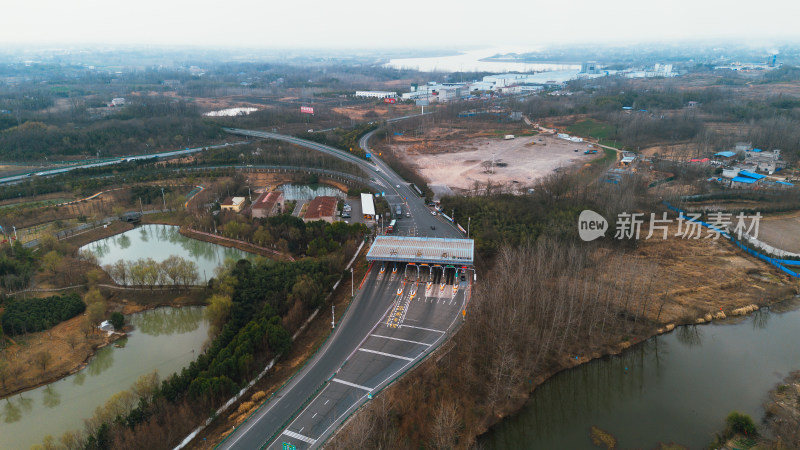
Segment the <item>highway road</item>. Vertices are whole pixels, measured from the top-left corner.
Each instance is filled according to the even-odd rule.
[[[406,265],[378,264],[371,267],[343,319],[323,346],[297,374],[266,404],[225,439],[220,445],[220,449],[252,449],[259,448],[282,449],[284,442],[300,448],[316,448],[332,435],[341,423],[371,396],[413,366],[447,339],[460,320],[461,312],[469,298],[470,276],[463,281],[450,270],[445,278],[441,271],[432,273],[427,269],[418,275],[415,266],[405,274]],[[429,209],[411,187],[378,158],[370,162],[333,148],[293,137],[258,131],[231,129],[232,133],[258,138],[277,139],[314,149],[354,163],[370,174],[385,191],[387,199],[393,207],[399,204],[413,216],[400,220],[411,224],[404,227],[407,232],[419,235],[456,238],[462,236],[452,224],[432,215]],[[369,133],[360,144],[367,147]]]
[[[432,209],[425,205],[424,200],[414,190],[411,185],[394,172],[390,167],[370,150],[368,142],[375,131],[367,133],[361,139],[359,144],[366,152],[372,153],[371,162],[343,151],[329,146],[291,136],[262,131],[235,129],[226,129],[227,132],[252,138],[275,139],[306,147],[355,164],[362,168],[369,178],[375,179],[375,187],[380,187],[393,211],[399,204],[403,209],[404,217],[398,221],[398,234],[430,237],[453,238],[463,237],[453,224],[439,216],[435,216],[431,214]],[[411,217],[405,217],[405,211],[411,212]],[[404,118],[397,118],[393,120],[400,120]]]
[[[28,180],[33,176],[42,177],[48,177],[79,169],[91,168],[117,164],[130,161],[155,159],[164,158],[171,158],[199,152],[211,148],[219,148],[231,145],[238,145],[246,142],[237,142],[232,144],[228,143],[212,146],[192,148],[188,148],[181,150],[170,151],[158,153],[139,155],[112,158],[89,163],[81,163],[70,166],[53,169],[27,173],[18,175],[0,178],[0,184],[13,184]]]

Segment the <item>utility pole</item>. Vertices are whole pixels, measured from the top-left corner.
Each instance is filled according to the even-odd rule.
[[[332,305],[332,320],[331,325],[332,323],[332,329],[335,329],[335,305]]]
[[[164,188],[162,187],[161,189],[163,205],[164,205],[164,210],[166,210],[166,206],[164,192]]]
[[[469,238],[470,229],[471,217],[468,217],[468,221],[467,234],[467,238]]]

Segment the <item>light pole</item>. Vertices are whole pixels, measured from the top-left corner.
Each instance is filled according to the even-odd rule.
[[[467,238],[469,238],[470,226],[471,221],[471,217],[468,217],[468,223],[467,234]]]
[[[332,329],[335,329],[335,305],[332,305]]]
[[[354,295],[354,269],[355,268],[351,267],[351,297],[355,296]]]
[[[164,210],[166,210],[166,206],[164,192],[163,186],[161,189],[163,205],[164,205]]]

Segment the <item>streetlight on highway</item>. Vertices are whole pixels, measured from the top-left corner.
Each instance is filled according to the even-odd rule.
[[[355,268],[351,267],[351,297],[355,296],[354,295],[354,269]]]

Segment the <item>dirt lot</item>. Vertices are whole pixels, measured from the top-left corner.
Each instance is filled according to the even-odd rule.
[[[16,337],[10,346],[2,351],[2,358],[7,360],[9,377],[4,386],[0,386],[0,398],[14,392],[35,387],[58,379],[80,369],[94,353],[95,349],[108,343],[109,339],[105,333],[93,332],[87,336],[82,331],[81,327],[85,320],[84,315],[79,315],[48,330]],[[53,358],[44,371],[32,361],[35,354],[47,351]]]
[[[477,183],[484,184],[490,181],[494,184],[518,183],[522,185],[529,185],[535,180],[552,173],[559,168],[588,162],[597,157],[582,154],[588,147],[588,143],[576,143],[549,136],[527,136],[505,141],[500,137],[467,139],[454,142],[425,142],[423,146],[398,143],[393,146],[400,155],[410,163],[433,185],[445,185],[457,190],[468,190]],[[487,172],[486,165],[491,163],[494,154],[494,173]],[[602,151],[596,155],[602,156]]]
[[[760,220],[758,239],[775,247],[791,252],[800,253],[800,212],[796,212],[792,214],[765,218]]]

